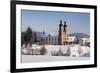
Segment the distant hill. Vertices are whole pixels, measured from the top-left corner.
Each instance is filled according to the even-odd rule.
[[[78,38],[87,38],[91,37],[87,34],[83,33],[72,33],[68,35],[71,36],[76,36]]]
[[[33,31],[33,35],[34,33],[35,32],[36,34],[36,35],[38,38],[47,36],[48,34],[47,33],[39,32],[40,31]]]
[[[69,36],[76,36],[78,38],[88,38],[91,37],[87,34],[83,33],[70,33]],[[49,33],[44,32],[46,33],[43,35],[43,32],[39,32],[33,31],[33,33],[36,32],[37,37],[40,37],[47,36]],[[58,33],[52,33],[52,36],[58,36]]]
[[[49,33],[45,32],[45,33],[37,31],[33,31],[33,35],[34,33],[35,32],[38,37],[44,37],[49,35],[49,34],[53,36],[58,36],[58,33],[57,32],[53,33]]]

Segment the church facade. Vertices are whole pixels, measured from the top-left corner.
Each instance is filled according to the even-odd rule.
[[[49,34],[48,34],[44,31],[40,34],[39,35],[37,31],[35,35],[35,36],[32,37],[38,37],[37,38],[37,42],[38,40],[37,44],[43,45],[41,44],[50,45],[65,45],[71,43],[69,42],[73,43],[75,40],[76,39],[74,35],[74,38],[73,36],[69,36],[68,29],[66,22],[65,20],[62,24],[62,20],[60,20],[58,32],[58,34],[54,35],[51,34],[53,33]],[[36,39],[36,38],[35,38],[35,39]]]
[[[64,45],[68,43],[68,31],[66,23],[66,22],[65,20],[63,25],[62,20],[60,20],[59,29],[58,41],[59,45]]]
[[[54,36],[50,34],[45,37],[41,37],[43,38],[41,40],[43,44],[52,45],[58,45],[58,36]]]
[[[68,43],[69,39],[68,34],[68,30],[67,25],[65,20],[63,25],[62,20],[60,20],[59,28],[58,33],[59,34],[55,36],[50,34],[44,37],[42,37],[42,43],[52,45],[64,45]]]

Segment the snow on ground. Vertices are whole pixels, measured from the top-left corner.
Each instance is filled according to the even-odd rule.
[[[46,55],[47,55],[51,56],[53,52],[54,53],[55,51],[55,53],[59,52],[60,49],[62,53],[65,54],[69,52],[70,54],[70,56],[80,56],[84,55],[84,54],[89,52],[90,50],[91,49],[87,46],[73,45],[45,45],[45,48],[47,52]],[[43,45],[33,45],[32,47],[28,48],[26,48],[22,49],[22,52],[26,54],[27,54],[28,50],[31,52],[33,51],[31,50],[36,50],[37,52],[37,54]],[[69,51],[68,52],[68,50],[69,50]]]
[[[37,62],[41,62],[52,61],[50,62],[55,61],[63,61],[78,60],[89,60],[90,56],[90,52],[89,54],[90,51],[90,48],[86,46],[74,45],[51,45],[53,46],[49,45],[45,45],[46,51],[47,49],[47,54],[43,55],[37,55],[39,54],[35,55],[29,55],[25,54],[27,55],[22,55],[22,63],[26,63]],[[70,54],[70,56],[54,56],[50,55],[53,53],[51,52],[57,52],[61,49],[62,52],[65,53],[66,53],[66,50],[68,53],[68,48],[70,48],[70,52],[69,50]],[[41,45],[33,45],[30,49],[39,49],[38,50],[43,46]],[[24,48],[22,51],[25,53],[27,53],[27,49],[28,51],[29,49],[30,48]]]
[[[77,60],[89,60],[89,57],[73,57],[59,56],[50,56],[36,55],[22,55],[22,63],[26,63],[39,62],[46,62],[51,61],[49,62],[56,61],[64,61]]]

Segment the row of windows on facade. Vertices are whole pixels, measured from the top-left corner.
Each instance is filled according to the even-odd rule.
[[[58,38],[52,37],[45,37],[44,39],[43,37],[41,41],[45,44],[58,44]]]
[[[39,42],[40,44],[44,43],[45,44],[58,44],[58,37],[56,36],[57,37],[52,36],[50,37],[46,36],[48,37],[41,37],[41,40]],[[76,38],[74,37],[68,37],[68,42],[75,42]]]

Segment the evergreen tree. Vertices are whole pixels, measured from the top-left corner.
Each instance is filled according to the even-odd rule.
[[[26,34],[25,37],[26,46],[29,42],[31,48],[32,44],[32,40],[31,42],[32,38],[32,29],[29,27],[28,27],[25,34]]]
[[[25,32],[21,32],[21,47],[25,42]]]

